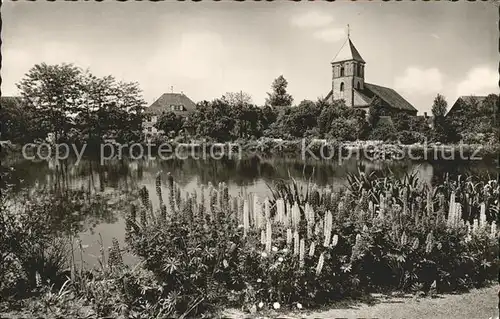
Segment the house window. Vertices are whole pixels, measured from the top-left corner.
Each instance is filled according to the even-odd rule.
[[[175,111],[176,106],[174,105],[170,105],[171,109],[171,111]]]
[[[345,70],[343,65],[340,70],[340,75],[341,77],[344,76]]]
[[[340,85],[340,91],[343,92],[344,90],[344,85],[343,81]]]
[[[360,82],[357,82],[357,89],[360,90],[361,89]]]

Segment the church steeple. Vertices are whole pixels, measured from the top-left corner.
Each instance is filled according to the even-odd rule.
[[[354,106],[354,90],[364,90],[364,68],[365,62],[358,51],[355,47],[350,38],[350,29],[348,24],[347,37],[340,49],[332,61],[332,100],[337,100],[344,99],[347,106]]]

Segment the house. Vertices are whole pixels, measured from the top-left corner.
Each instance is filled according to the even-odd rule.
[[[332,88],[326,97],[326,101],[332,102],[336,100],[344,100],[346,105],[349,107],[359,108],[367,111],[374,101],[379,100],[383,108],[391,112],[404,112],[413,116],[417,115],[417,110],[404,98],[394,90],[390,88],[365,82],[365,62],[356,48],[348,35],[346,40],[337,54],[331,63],[332,67]]]
[[[477,109],[481,107],[483,102],[486,100],[487,96],[460,96],[446,114],[445,117],[455,117],[462,114],[466,114],[472,107]]]
[[[161,96],[145,110],[145,119],[143,122],[143,132],[146,138],[163,133],[161,130],[157,130],[154,126],[162,114],[168,112],[173,112],[180,115],[185,116],[195,111],[196,107],[196,104],[182,92],[180,93],[165,93]]]

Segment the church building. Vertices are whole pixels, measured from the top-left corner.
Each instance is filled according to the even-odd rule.
[[[395,112],[403,112],[415,116],[418,112],[412,105],[393,89],[365,82],[365,62],[356,48],[348,35],[346,40],[337,54],[331,63],[332,67],[332,88],[326,97],[327,101],[332,102],[336,100],[344,100],[347,106],[363,109],[368,112],[369,108],[377,98],[384,108],[391,114]]]

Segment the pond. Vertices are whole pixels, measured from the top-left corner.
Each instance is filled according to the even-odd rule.
[[[12,181],[22,181],[22,187],[29,188],[38,185],[52,185],[56,184],[71,188],[85,188],[99,190],[116,189],[129,190],[135,187],[146,187],[151,194],[155,194],[155,179],[159,171],[165,186],[167,172],[171,173],[175,181],[186,191],[198,190],[203,186],[224,182],[228,185],[230,194],[235,195],[241,192],[255,193],[262,198],[270,195],[269,185],[280,179],[287,180],[292,178],[303,184],[309,180],[321,186],[329,185],[336,189],[345,184],[348,173],[356,173],[358,169],[366,173],[376,171],[382,174],[393,174],[399,177],[416,170],[424,183],[437,183],[447,173],[451,175],[466,174],[496,176],[496,163],[481,161],[446,161],[436,162],[382,161],[376,162],[363,160],[327,161],[310,160],[306,161],[290,158],[277,157],[265,158],[255,156],[241,159],[201,160],[190,159],[161,161],[157,160],[129,160],[109,161],[102,165],[95,161],[86,158],[75,165],[75,161],[68,161],[64,167],[65,174],[61,174],[61,167],[55,161],[45,161],[35,162],[27,160],[17,160],[2,165],[14,167]],[[111,216],[85,216],[79,236],[85,248],[85,261],[91,264],[96,264],[100,246],[98,242],[102,237],[104,247],[110,247],[113,236],[123,243],[125,234],[124,212]],[[153,206],[158,207],[156,196],[151,196]],[[125,255],[123,259],[131,261],[133,257]]]

